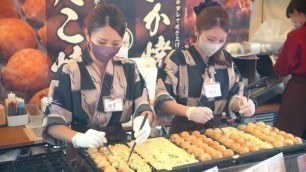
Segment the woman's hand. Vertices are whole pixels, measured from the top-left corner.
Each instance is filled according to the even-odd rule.
[[[205,123],[213,118],[212,110],[210,108],[206,107],[188,107],[188,108],[186,112],[186,118],[187,116],[188,120],[191,120],[198,123]]]
[[[239,108],[239,113],[244,115],[246,117],[251,117],[255,112],[255,106],[253,101],[249,99],[248,101],[246,97],[242,97],[239,102],[238,104]]]
[[[142,116],[138,116],[134,119],[133,123],[133,127],[134,135],[136,139],[135,141],[137,145],[140,144],[141,144],[149,137],[151,130],[151,126],[150,128],[148,117],[146,120],[143,127],[140,129],[142,123],[144,119],[144,116],[140,115]]]
[[[94,129],[89,129],[86,133],[82,133],[78,132],[72,137],[72,142],[75,148],[81,147],[84,148],[98,148],[103,146],[107,141],[105,137],[105,133],[100,131],[92,130]]]

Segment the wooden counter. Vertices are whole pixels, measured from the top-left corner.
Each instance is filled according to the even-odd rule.
[[[0,149],[5,149],[23,146],[30,146],[28,145],[43,143],[43,139],[40,137],[36,136],[36,135],[32,129],[25,126],[19,126],[13,127],[3,126],[5,127],[0,127]]]

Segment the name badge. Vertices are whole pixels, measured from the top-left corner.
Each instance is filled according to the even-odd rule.
[[[221,95],[221,90],[220,83],[218,82],[214,82],[216,83],[208,83],[204,84],[205,92],[207,98],[209,98],[220,97]]]
[[[113,112],[122,111],[123,109],[123,99],[119,98],[112,99],[109,97],[103,97],[103,103],[105,112]]]

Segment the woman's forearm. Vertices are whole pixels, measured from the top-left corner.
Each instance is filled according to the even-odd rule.
[[[71,143],[72,138],[77,132],[68,127],[64,125],[52,125],[48,127],[47,133],[53,137],[55,138],[66,142],[70,142]]]
[[[239,112],[240,109],[239,106],[240,99],[236,99],[233,103],[231,107],[232,111],[237,112]]]
[[[184,117],[186,116],[186,112],[188,108],[188,106],[182,105],[177,103],[173,101],[165,101],[161,103],[160,110],[164,113],[171,114],[179,116],[184,116]]]

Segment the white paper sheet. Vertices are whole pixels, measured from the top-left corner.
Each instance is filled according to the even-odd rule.
[[[255,165],[245,170],[242,171],[244,172],[286,172],[285,164],[284,159],[283,153],[280,153],[276,155]]]

